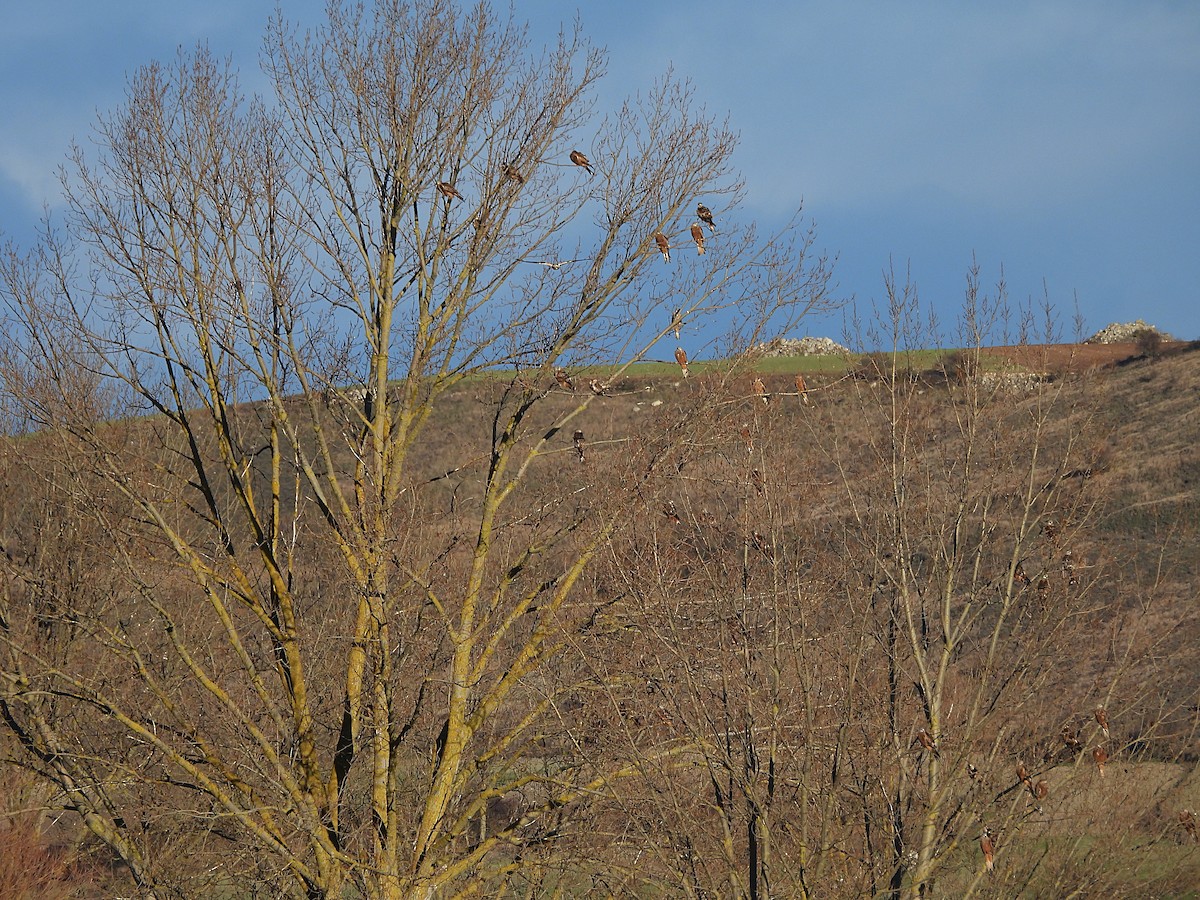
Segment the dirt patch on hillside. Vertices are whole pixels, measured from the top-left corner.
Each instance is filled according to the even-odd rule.
[[[988,355],[1004,358],[1032,371],[1053,372],[1080,372],[1113,365],[1139,356],[1140,352],[1135,343],[1130,342],[1105,344],[1061,344],[988,347],[984,352]],[[1171,345],[1163,344],[1164,350]]]

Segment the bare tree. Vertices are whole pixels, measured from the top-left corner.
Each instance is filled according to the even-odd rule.
[[[730,168],[733,132],[698,109],[689,86],[668,74],[643,97],[598,120],[590,97],[605,64],[576,31],[539,55],[516,23],[442,0],[391,1],[372,10],[332,3],[325,25],[303,35],[279,18],[267,31],[263,62],[276,96],[244,99],[234,72],[202,49],[134,76],[126,105],[98,122],[93,150],[75,149],[64,182],[70,213],[30,255],[10,249],[3,268],[5,410],[36,452],[12,460],[57,500],[75,538],[89,528],[107,578],[46,583],[68,546],[47,553],[48,507],[26,506],[30,522],[6,535],[0,709],[25,763],[50,783],[150,896],[247,886],[290,897],[432,897],[479,889],[480,881],[547,876],[588,806],[640,767],[551,739],[569,686],[545,673],[602,603],[578,587],[614,534],[645,506],[645,480],[687,447],[706,394],[694,389],[647,434],[605,436],[628,453],[589,453],[584,416],[669,330],[677,307],[694,337],[705,320],[731,322],[728,340],[705,342],[709,356],[736,349],[827,300],[825,265],[797,225],[769,240],[735,222],[742,187]],[[697,200],[721,205],[722,230],[702,258],[662,264],[653,236],[684,233]],[[576,394],[559,386],[555,370],[590,365],[600,388]],[[52,598],[59,635],[48,634],[33,595]],[[467,402],[483,434],[446,410]],[[583,146],[591,169],[571,164],[571,151]]]
[[[637,676],[608,688],[630,746],[683,748],[671,766],[648,762],[646,782],[625,784],[621,802],[625,832],[608,842],[615,860],[656,887],[688,896],[1005,896],[1119,889],[1093,847],[1122,853],[1156,832],[1118,814],[1141,785],[1140,810],[1168,794],[1154,778],[1128,779],[1110,791],[1096,764],[1109,753],[1131,758],[1132,746],[1104,732],[1110,698],[1120,697],[1124,719],[1136,708],[1128,651],[1117,659],[1094,635],[1129,622],[1128,643],[1150,651],[1152,627],[1123,613],[1115,573],[1093,536],[1103,495],[1104,434],[1096,427],[1098,381],[1004,368],[984,353],[1010,322],[1003,284],[986,296],[972,267],[957,336],[962,349],[940,366],[922,349],[943,344],[942,332],[924,314],[914,287],[891,278],[871,345],[886,348],[865,365],[814,387],[808,405],[768,373],[727,389],[705,450],[683,470],[664,469],[655,480],[658,514],[624,530],[613,544],[612,574],[629,600],[625,634]],[[1143,734],[1161,731],[1166,711],[1143,707]]]

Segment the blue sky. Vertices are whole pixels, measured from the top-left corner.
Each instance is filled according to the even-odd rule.
[[[601,89],[601,109],[652,83],[668,64],[695,83],[697,95],[714,114],[728,114],[742,140],[735,160],[749,183],[746,214],[768,227],[783,222],[799,204],[816,223],[819,245],[837,256],[838,292],[865,307],[882,297],[882,273],[889,265],[910,270],[924,300],[952,321],[973,256],[988,284],[1004,270],[1013,301],[1049,295],[1070,338],[1076,300],[1089,333],[1111,322],[1141,318],[1182,338],[1200,338],[1200,4],[1187,0],[1047,0],[985,4],[940,2],[799,2],[779,4],[612,0],[578,7],[586,33],[610,53],[609,75]],[[217,0],[202,3],[165,0],[45,0],[38,4],[8,4],[0,37],[0,231],[21,243],[28,241],[44,204],[58,203],[56,170],[73,138],[85,142],[97,112],[121,103],[127,76],[142,64],[205,40],[216,53],[233,57],[249,90],[261,84],[256,52],[272,2]],[[516,14],[531,21],[535,40],[550,39],[577,8],[564,0],[515,0]],[[303,24],[320,21],[323,1],[285,0],[285,14]],[[839,337],[840,319],[805,329]]]

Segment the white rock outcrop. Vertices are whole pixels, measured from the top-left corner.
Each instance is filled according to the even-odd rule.
[[[1160,331],[1153,325],[1148,324],[1140,319],[1126,323],[1111,323],[1083,342],[1087,344],[1099,344],[1126,343],[1134,341],[1139,332],[1150,331],[1159,333],[1164,340],[1171,340],[1170,336]]]
[[[807,336],[800,339],[778,338],[758,346],[756,350],[767,357],[822,356],[828,355],[841,356],[852,356],[852,351],[829,338]]]

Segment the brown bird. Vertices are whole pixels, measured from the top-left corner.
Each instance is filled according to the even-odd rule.
[[[672,314],[671,327],[677,340],[680,338],[681,329],[684,324],[682,310],[681,308],[676,308]]]
[[[756,469],[753,469],[751,475],[753,485],[759,495],[765,495],[765,485],[764,478],[760,470]]]
[[[709,226],[714,233],[716,230],[712,212],[708,207],[701,203],[697,205],[696,212],[699,219]]]
[[[752,532],[750,541],[753,546],[766,557],[769,559],[774,559],[774,552],[771,546],[763,535],[756,531]]]
[[[573,446],[578,455],[579,463],[585,462],[584,439],[584,434],[582,430],[575,430],[573,436]]]
[[[994,870],[994,860],[995,846],[991,830],[985,826],[980,841],[980,846],[984,859],[986,870],[990,872]]]
[[[1023,586],[1027,586],[1031,584],[1031,579],[1025,571],[1022,564],[1018,563],[1014,572],[1014,580]]]
[[[594,378],[589,379],[589,390],[594,394],[598,396],[607,396],[607,389],[608,385],[598,379]]]
[[[663,514],[669,518],[674,524],[681,524],[681,519],[678,513],[676,505],[674,501],[669,501],[663,508]]]
[[[569,391],[575,391],[575,386],[567,374],[565,369],[561,368],[556,368],[554,372],[555,379],[560,386]]]
[[[803,375],[798,373],[795,375],[795,386],[798,393],[803,402],[807,405],[809,401],[807,394],[808,389]]]
[[[446,198],[448,202],[453,199],[463,199],[462,196],[450,182],[438,182],[436,186],[438,191]]]
[[[688,358],[686,351],[681,347],[677,347],[674,355],[677,362],[681,368],[683,377],[689,377]]]
[[[698,255],[702,255],[706,252],[705,243],[705,238],[703,230],[700,224],[697,222],[691,225],[690,230],[691,235],[696,245]]]
[[[594,173],[589,160],[584,154],[577,150],[572,150],[569,156],[572,163],[587,170],[590,175]]]
[[[753,438],[750,430],[748,424],[745,424],[741,429],[740,433],[743,439],[746,443],[748,453],[752,453],[754,448]]]
[[[670,262],[670,255],[669,251],[670,247],[667,237],[661,232],[656,232],[653,237],[659,251],[666,262]]]
[[[504,166],[504,174],[511,180],[515,181],[519,184],[523,184],[525,182],[525,178],[515,164],[509,163]]]
[[[1024,785],[1032,791],[1032,783],[1026,767],[1023,761],[1019,761],[1016,768],[1016,773],[1020,783]]]
[[[1061,733],[1062,740],[1070,751],[1077,752],[1084,746],[1078,738],[1073,730],[1065,725]]]
[[[1094,760],[1097,766],[1100,777],[1104,777],[1104,769],[1109,757],[1107,752],[1103,746],[1099,745],[1093,749],[1092,754]]]
[[[1180,824],[1194,842],[1197,838],[1197,820],[1195,814],[1190,810],[1185,808],[1179,812],[1178,817]]]
[[[1094,716],[1101,729],[1103,734],[1106,739],[1110,737],[1109,730],[1109,724],[1106,709],[1102,706],[1097,706],[1094,712]]]
[[[1040,779],[1032,789],[1033,796],[1038,800],[1044,799],[1048,794],[1048,782],[1044,779]]]
[[[756,395],[763,401],[764,405],[769,405],[769,396],[764,383],[760,377],[756,377],[753,383],[753,388]]]
[[[916,732],[916,739],[924,749],[933,752],[935,757],[940,757],[940,751],[936,741],[930,733],[926,729],[922,728]]]

